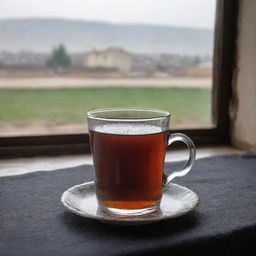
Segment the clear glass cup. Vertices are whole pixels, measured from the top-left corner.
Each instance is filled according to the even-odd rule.
[[[95,170],[95,191],[99,206],[102,211],[112,214],[123,215],[144,215],[158,210],[160,203],[164,187],[174,178],[186,175],[190,171],[195,159],[196,153],[194,144],[190,138],[183,134],[179,133],[171,134],[169,128],[170,114],[166,111],[150,109],[128,108],[119,108],[115,109],[104,109],[94,110],[87,113],[91,149]],[[167,146],[177,141],[185,142],[190,152],[188,161],[182,170],[173,172],[168,176],[164,174],[163,170],[166,151]]]

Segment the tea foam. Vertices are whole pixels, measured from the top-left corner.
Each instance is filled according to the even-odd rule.
[[[96,132],[109,134],[126,135],[135,135],[154,134],[159,133],[163,131],[161,127],[156,126],[152,125],[139,124],[133,125],[135,124],[104,124],[106,125],[101,125],[95,126],[93,130]]]

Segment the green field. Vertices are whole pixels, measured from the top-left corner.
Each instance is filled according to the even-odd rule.
[[[173,116],[176,124],[185,120],[190,120],[204,124],[210,123],[211,103],[211,89],[187,88],[127,88],[105,87],[103,88],[73,88],[39,89],[0,89],[0,122],[16,123],[37,122],[54,124],[71,123],[79,123],[84,122],[86,112],[93,109],[111,107],[142,107],[163,109],[169,111]]]

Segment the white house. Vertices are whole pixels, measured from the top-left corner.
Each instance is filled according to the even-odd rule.
[[[94,50],[87,55],[85,62],[85,66],[91,68],[115,68],[122,72],[129,72],[131,68],[132,62],[132,58],[131,54],[120,48],[107,48],[109,49],[102,50],[96,51],[98,50]]]

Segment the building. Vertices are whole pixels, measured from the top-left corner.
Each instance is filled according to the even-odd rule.
[[[131,68],[132,62],[132,55],[125,51],[125,50],[118,48],[109,48],[105,50],[99,50],[101,51],[94,50],[87,55],[85,62],[85,66],[91,68],[113,68],[118,70],[122,72],[129,72]]]
[[[24,66],[28,65],[39,66],[44,66],[46,61],[49,57],[49,54],[41,53],[37,53],[26,51],[13,52],[5,51],[0,51],[0,63],[5,66]]]

